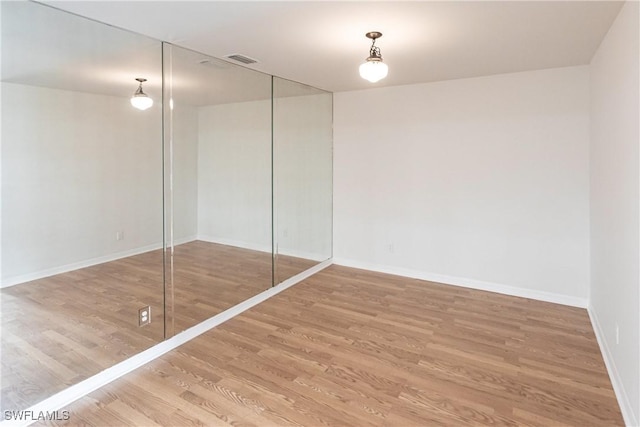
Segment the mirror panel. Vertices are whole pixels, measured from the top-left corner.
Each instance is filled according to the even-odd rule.
[[[173,225],[171,242],[170,292],[173,297],[167,309],[168,335],[177,333],[217,314],[269,288],[272,284],[271,149],[271,76],[169,44],[164,44],[165,98],[171,100],[165,107],[165,152],[172,153],[166,166],[173,178],[171,221]]]
[[[332,185],[332,94],[108,26],[32,2],[1,2],[2,22],[2,110],[0,258],[1,409],[20,411],[235,305],[331,257]],[[129,101],[138,84],[135,78],[145,78],[144,91],[156,102],[145,111],[134,109]],[[150,306],[150,324],[139,326],[140,310]]]
[[[280,283],[332,257],[332,94],[319,89],[281,78],[273,77],[273,133],[274,155],[274,187],[275,283]]]
[[[155,344],[164,339],[162,173],[161,44],[153,40],[31,2],[2,2],[2,36],[1,258],[1,410],[22,410]],[[143,112],[133,108],[129,100],[137,86],[136,77],[148,78],[143,90],[156,100],[153,107]],[[138,323],[139,309],[151,305],[151,323],[141,328]]]

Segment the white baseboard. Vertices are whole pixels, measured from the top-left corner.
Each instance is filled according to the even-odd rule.
[[[320,262],[324,261],[331,257],[326,255],[306,251],[294,250],[279,247],[278,252],[280,255],[309,260]]]
[[[159,249],[163,247],[162,242],[153,244],[94,258],[34,272],[22,275],[5,278],[0,284],[0,289],[64,273],[105,263]],[[198,240],[226,245],[269,253],[272,251],[271,245],[265,245],[230,239],[220,238],[203,235],[175,238],[172,245],[176,246]],[[316,254],[300,252],[285,251],[280,253],[284,255],[314,260],[320,262],[326,260],[326,257]]]
[[[0,289],[64,273],[80,269],[85,268],[112,261],[137,255],[162,248],[163,244],[160,242],[111,254],[64,265],[17,276],[10,277],[3,279],[0,285]],[[187,236],[189,237],[179,238],[174,240],[174,245],[178,245],[196,240],[196,236]]]
[[[192,235],[192,236],[183,237],[174,239],[174,243],[173,241],[174,246],[177,246],[183,244],[192,242],[197,240],[197,236],[196,235]]]
[[[589,299],[528,289],[465,278],[445,275],[416,270],[376,264],[340,258],[333,258],[333,263],[338,265],[369,270],[384,273],[419,279],[434,282],[486,291],[494,292],[507,295],[527,298],[581,308],[587,308]]]
[[[208,235],[203,235],[199,234],[196,239],[198,240],[210,243],[214,243],[224,245],[245,249],[253,250],[261,252],[272,253],[272,247],[270,243],[265,244],[261,243],[257,243],[219,237]]]
[[[640,426],[640,420],[634,414],[632,406],[624,387],[614,361],[612,354],[605,338],[605,336],[597,316],[590,304],[587,309],[598,344],[602,355],[618,402],[624,419],[625,425],[631,427],[636,427]]]
[[[26,409],[33,414],[50,413],[61,410],[75,401],[140,367],[160,357],[170,351],[219,325],[300,282],[305,279],[331,265],[333,261],[329,259],[245,301],[182,332],[95,375],[72,386]],[[20,427],[27,426],[37,420],[13,420],[0,422],[1,427],[9,426]]]
[[[273,252],[270,244],[258,244],[239,240],[223,238],[207,235],[198,235],[197,240],[236,247],[246,249],[269,253]],[[295,250],[284,248],[279,248],[278,250],[280,255],[288,256],[321,262],[331,257],[320,254],[305,251]]]
[[[0,288],[3,288],[35,280],[80,269],[132,256],[155,250],[162,248],[162,242],[153,244],[111,254],[51,268],[23,275],[10,277],[3,279]]]

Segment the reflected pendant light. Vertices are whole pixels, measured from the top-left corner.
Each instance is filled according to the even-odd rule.
[[[145,110],[149,108],[153,105],[153,101],[148,95],[143,92],[142,85],[143,82],[147,81],[147,79],[141,78],[134,79],[139,82],[139,87],[131,98],[130,102],[132,106],[136,108],[141,110]]]
[[[377,32],[368,32],[365,37],[372,39],[372,45],[370,49],[370,53],[365,63],[361,64],[359,68],[359,72],[361,77],[373,83],[374,83],[386,77],[388,73],[388,66],[383,61],[380,52],[380,48],[375,46],[376,39],[381,37],[383,33]]]

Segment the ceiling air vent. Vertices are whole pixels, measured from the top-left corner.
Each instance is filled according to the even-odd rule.
[[[231,54],[224,57],[244,64],[251,64],[259,62],[256,60],[241,54]]]

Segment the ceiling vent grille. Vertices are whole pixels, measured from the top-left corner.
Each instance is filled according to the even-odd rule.
[[[258,61],[254,59],[241,54],[231,54],[224,57],[244,64],[253,64],[258,62]]]

